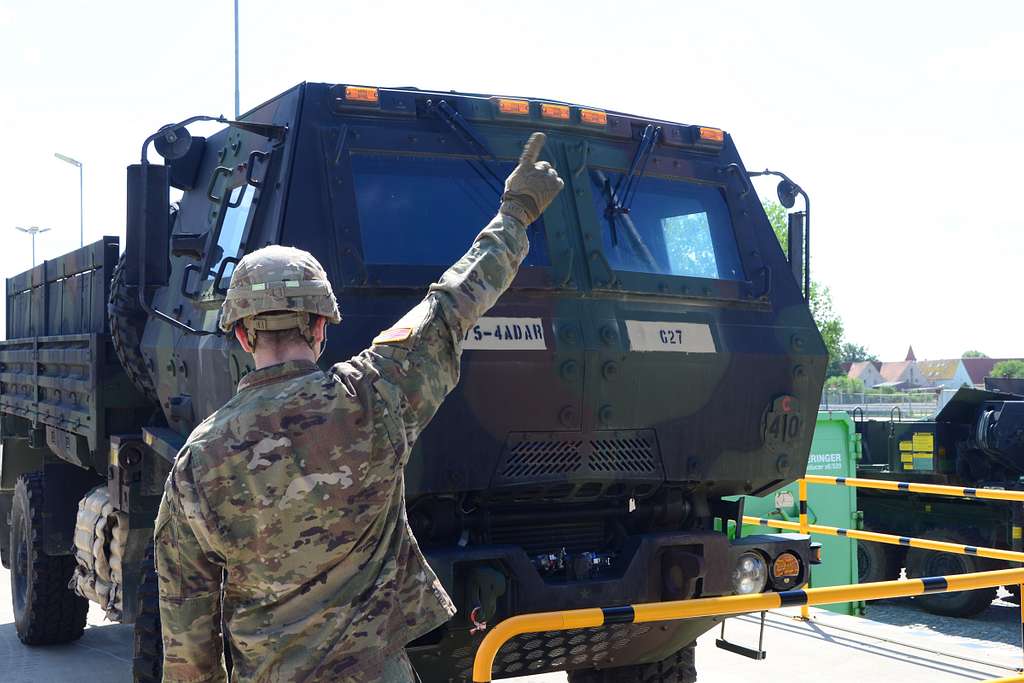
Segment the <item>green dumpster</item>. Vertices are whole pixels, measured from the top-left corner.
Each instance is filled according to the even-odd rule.
[[[846,412],[829,411],[818,413],[807,470],[807,474],[854,477],[860,453],[860,438],[850,417]],[[856,504],[856,489],[852,487],[838,487],[810,484],[808,488],[808,522],[844,528],[860,528],[860,518]],[[846,538],[813,534],[811,539],[822,544],[823,563],[812,568],[810,586],[815,587],[854,584],[858,579],[856,541]],[[794,483],[763,497],[745,496],[744,515],[799,522],[798,483]],[[863,615],[864,602],[827,605],[828,610],[850,615]],[[743,536],[765,533],[764,527],[744,525]]]

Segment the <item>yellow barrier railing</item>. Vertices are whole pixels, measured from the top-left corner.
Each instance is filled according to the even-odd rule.
[[[677,601],[517,615],[500,622],[485,636],[476,653],[473,668],[473,682],[490,682],[495,657],[500,648],[511,639],[523,634],[601,626],[611,624],[652,622],[711,616],[722,616],[761,611],[791,606],[810,606],[852,601],[905,597],[941,592],[953,592],[1010,585],[1024,585],[1024,568],[1019,568],[955,575],[851,585],[801,589],[779,592],[706,598]],[[1011,678],[1002,680],[1024,680]]]
[[[882,533],[812,524],[803,524],[782,520],[769,519],[750,516],[743,516],[743,523],[773,528],[790,530],[802,533],[816,533],[895,545],[966,555],[970,555],[1014,562],[1024,562],[1024,553],[994,548],[957,544],[927,539],[899,536]]]
[[[873,479],[816,475],[806,475],[803,481],[809,483],[906,492],[1003,501],[1024,502],[1024,491],[1011,491],[1000,489],[993,489],[964,487]]]

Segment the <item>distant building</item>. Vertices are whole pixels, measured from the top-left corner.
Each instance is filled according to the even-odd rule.
[[[932,387],[955,390],[965,386],[984,388],[985,377],[990,376],[995,365],[1001,361],[1013,359],[975,358],[945,359],[918,361],[911,345],[903,361],[889,362],[865,361],[850,363],[846,375],[850,378],[863,381],[865,388],[889,387],[899,390],[908,390],[928,388]]]
[[[979,388],[984,388],[984,381],[985,377],[990,376],[995,365],[1005,360],[1017,360],[1019,359],[999,358],[963,358],[962,362],[969,376],[972,385]]]
[[[964,386],[972,387],[973,381],[964,364],[964,359],[948,359],[944,360],[932,360],[918,361],[917,366],[926,380],[928,386],[942,387],[948,389],[957,389]]]
[[[898,389],[913,389],[930,385],[919,368],[916,360],[906,360],[898,362],[883,362],[879,371],[884,381],[879,386],[888,386]]]
[[[880,362],[864,361],[852,363],[847,374],[848,377],[862,381],[866,388],[872,388],[884,382],[884,380],[879,372]]]

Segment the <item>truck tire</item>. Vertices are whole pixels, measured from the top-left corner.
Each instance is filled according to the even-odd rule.
[[[695,643],[691,643],[671,656],[659,662],[603,669],[583,669],[568,672],[568,683],[694,683],[697,679],[695,665]]]
[[[79,639],[85,628],[89,603],[67,588],[76,564],[74,555],[49,556],[43,550],[44,478],[42,473],[21,474],[16,484],[11,513],[11,592],[17,636],[26,645],[45,645],[67,643]]]
[[[133,683],[159,683],[162,679],[162,661],[163,653],[159,601],[158,579],[155,568],[153,543],[151,542],[147,548],[140,570],[141,575],[137,596],[137,607],[133,638],[133,654],[132,667]]]
[[[917,578],[977,572],[993,568],[983,558],[911,548],[907,554],[907,578]],[[967,591],[917,596],[914,600],[925,610],[936,615],[968,618],[978,615],[990,606],[996,596],[996,587]],[[972,544],[962,533],[948,529],[937,529],[926,533],[925,538],[963,544]]]
[[[124,281],[126,256],[122,254],[112,273],[108,306],[108,317],[111,339],[115,352],[132,384],[149,400],[155,403],[159,401],[157,393],[145,359],[142,354],[140,347],[141,338],[146,324],[146,316],[140,309],[135,296],[135,288],[129,288]]]
[[[858,583],[869,583],[899,579],[903,561],[901,553],[897,549],[888,547],[884,544],[864,541],[857,541],[858,575]]]

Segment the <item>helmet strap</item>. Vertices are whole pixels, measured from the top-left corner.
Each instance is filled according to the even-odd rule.
[[[266,313],[243,318],[241,322],[244,328],[247,339],[252,349],[256,350],[258,331],[278,331],[297,328],[300,334],[309,346],[313,348],[315,342],[309,322],[310,314],[303,312],[290,311],[278,313]]]

